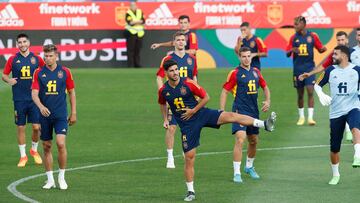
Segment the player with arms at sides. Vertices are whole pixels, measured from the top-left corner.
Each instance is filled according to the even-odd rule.
[[[9,58],[4,68],[2,76],[2,80],[9,84],[12,88],[15,117],[15,123],[17,126],[17,137],[20,154],[20,159],[17,166],[20,167],[25,167],[28,160],[26,153],[26,123],[32,123],[32,146],[30,150],[30,155],[33,157],[36,164],[42,164],[42,160],[41,157],[37,151],[40,132],[40,126],[39,122],[40,114],[39,110],[32,100],[31,95],[31,83],[35,69],[45,64],[43,59],[29,51],[30,43],[28,35],[22,33],[18,35],[16,40],[19,52]],[[13,77],[8,76],[11,72]]]
[[[232,91],[235,87],[235,99],[233,103],[232,112],[250,116],[259,120],[258,99],[258,90],[260,86],[264,92],[265,100],[261,109],[263,112],[267,112],[270,107],[270,91],[265,80],[261,74],[259,69],[250,65],[252,60],[250,47],[243,47],[238,51],[241,63],[237,68],[229,73],[226,83],[223,85],[223,89],[220,98],[220,110],[224,110],[226,103],[228,93]],[[233,151],[233,160],[234,176],[233,181],[236,183],[242,183],[243,181],[241,177],[240,167],[241,165],[243,144],[246,137],[247,137],[249,143],[247,152],[246,165],[244,169],[245,173],[249,174],[254,179],[259,179],[260,177],[255,170],[253,164],[255,159],[257,142],[258,142],[259,128],[251,126],[244,126],[237,123],[232,123],[232,132],[235,136],[235,143]]]
[[[187,188],[187,193],[183,201],[191,201],[195,199],[195,192],[193,183],[194,179],[194,165],[196,152],[196,148],[200,145],[200,134],[203,127],[219,128],[221,124],[232,123],[238,123],[242,125],[264,128],[269,131],[273,131],[276,115],[273,111],[270,117],[265,121],[255,119],[249,116],[239,114],[231,112],[227,112],[205,108],[206,103],[209,101],[209,97],[205,90],[194,81],[188,78],[180,78],[179,75],[178,65],[175,61],[170,59],[164,62],[165,73],[168,79],[168,81],[158,90],[158,101],[164,121],[164,127],[167,128],[169,124],[167,107],[166,103],[168,103],[181,130],[182,135],[181,137],[185,160],[184,172]],[[199,97],[199,100],[196,100],[195,96]]]
[[[357,45],[353,47],[354,51],[351,55],[351,61],[352,63],[358,65],[356,66],[360,66],[360,28],[359,26],[356,30],[356,37]]]
[[[339,167],[340,151],[341,143],[346,122],[348,123],[353,135],[353,141],[355,153],[354,156],[353,167],[360,167],[360,101],[358,97],[358,93],[360,80],[360,67],[353,64],[349,63],[350,52],[348,47],[340,45],[340,46],[335,47],[333,55],[333,65],[327,68],[323,74],[319,78],[315,87],[316,92],[322,105],[326,106],[330,105],[330,157],[333,176],[329,183],[331,185],[335,185],[339,183],[340,178]],[[329,82],[331,98],[322,91],[322,87],[327,84]]]
[[[257,67],[260,71],[261,69],[260,57],[267,57],[267,48],[262,39],[251,33],[251,29],[250,24],[249,22],[243,22],[240,26],[240,28],[242,35],[238,37],[236,45],[234,49],[238,57],[240,55],[239,51],[241,47],[249,47],[251,51],[251,67]]]
[[[306,87],[308,99],[308,125],[315,125],[316,123],[313,118],[314,108],[314,98],[313,96],[315,80],[315,76],[309,77],[302,81],[299,80],[298,77],[305,72],[310,72],[315,67],[314,58],[314,48],[316,48],[320,54],[326,51],[326,47],[323,46],[317,34],[313,32],[306,30],[306,20],[303,16],[299,16],[294,19],[294,25],[296,33],[291,36],[289,43],[287,47],[287,57],[293,56],[293,78],[294,86],[297,90],[297,98],[299,118],[296,125],[304,125],[305,121],[304,110],[304,88]]]
[[[186,45],[185,47],[186,53],[190,54],[195,56],[198,49],[198,41],[195,33],[190,30],[190,17],[186,15],[181,15],[178,19],[180,27],[180,31],[184,33],[186,38]],[[154,50],[160,47],[169,47],[174,46],[173,41],[167,41],[169,42],[155,43],[151,45],[151,49],[155,49]]]
[[[300,81],[303,81],[304,79],[321,72],[332,65],[333,65],[333,55],[334,51],[332,51],[332,53],[326,58],[324,62],[317,66],[316,68],[309,72],[306,72],[300,75],[299,78]],[[348,35],[347,33],[343,31],[340,31],[336,33],[336,37],[337,45],[349,46],[348,45],[349,41],[348,39]],[[352,134],[350,130],[349,126],[346,122],[345,133],[345,137],[348,141],[352,140]],[[355,50],[352,48],[350,48],[350,55],[352,55],[352,52]]]
[[[69,69],[56,63],[58,55],[57,46],[50,44],[43,47],[45,61],[46,65],[40,68],[35,71],[32,86],[32,98],[34,102],[40,110],[41,137],[40,137],[43,142],[44,158],[45,168],[47,177],[47,181],[43,188],[46,189],[56,188],[53,173],[53,164],[52,147],[53,131],[55,131],[56,137],[56,143],[58,150],[58,156],[59,170],[58,181],[60,189],[65,190],[69,187],[68,186],[65,180],[65,170],[67,162],[66,137],[68,130],[68,124],[71,125],[75,124],[76,120],[76,109],[75,84],[71,73]],[[70,115],[68,119],[66,96],[66,92],[68,91],[71,108]]]
[[[174,34],[173,39],[173,43],[175,49],[173,53],[163,58],[161,64],[157,73],[157,85],[159,90],[163,86],[165,75],[165,73],[163,65],[165,61],[171,59],[177,62],[179,70],[179,76],[182,78],[189,78],[197,82],[197,63],[195,57],[185,52],[186,41],[186,37],[184,33],[179,31]],[[165,137],[165,141],[167,148],[167,152],[168,158],[166,168],[175,168],[174,157],[173,157],[174,135],[175,137],[177,123],[169,108],[169,113],[168,115],[169,125],[166,129]]]

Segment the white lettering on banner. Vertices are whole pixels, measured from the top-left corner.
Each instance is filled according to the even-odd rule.
[[[9,4],[5,6],[5,8],[0,11],[0,27],[23,27],[24,25],[24,20],[19,18],[19,17],[15,10],[11,4]]]
[[[83,17],[78,16],[74,17],[52,17],[51,20],[51,26],[56,27],[84,27],[88,26],[88,24],[87,17]]]
[[[0,40],[0,49],[9,48],[13,48],[13,40],[11,39],[7,39],[7,45],[6,47],[1,39]],[[7,60],[11,57],[11,55],[13,54],[5,54],[4,56],[6,61]]]
[[[62,5],[50,5],[47,3],[43,3],[39,5],[40,14],[100,14],[100,6],[95,3],[93,3],[90,5],[70,5],[66,4]]]
[[[347,6],[348,13],[349,12],[360,12],[360,4],[359,4],[355,1],[348,1]]]
[[[205,4],[201,2],[196,2],[193,7],[195,13],[254,13],[255,11],[255,5],[248,2],[245,4],[221,4],[223,3],[215,4]]]
[[[114,57],[114,53],[113,49],[110,48],[106,49],[101,50],[106,53],[108,54],[106,56],[100,55],[99,59],[101,60],[99,61],[109,61]],[[110,43],[114,41],[110,38],[105,38],[101,40],[100,43]]]
[[[84,50],[80,50],[79,52],[79,56],[82,60],[87,61],[92,61],[96,58],[97,52],[97,50],[93,49],[92,50],[87,50],[88,53],[90,51],[90,55],[88,56],[85,55],[85,51]],[[84,39],[80,39],[79,42],[79,44],[85,44],[85,40]],[[92,44],[96,44],[97,43],[97,39],[92,39],[91,42]]]
[[[117,48],[116,51],[116,60],[119,61],[127,61],[127,54],[126,56],[127,49],[125,48]],[[121,42],[124,40],[120,39],[116,39],[116,42]]]
[[[238,25],[242,23],[242,16],[206,16],[206,21],[205,19],[206,25],[210,26],[233,25]]]
[[[60,57],[62,61],[71,61],[75,60],[76,56],[76,51],[64,51],[60,52]],[[76,44],[75,40],[71,39],[61,39],[61,45],[72,45]]]

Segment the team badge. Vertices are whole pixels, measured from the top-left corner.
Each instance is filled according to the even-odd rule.
[[[120,6],[115,7],[115,21],[120,27],[124,27],[126,24],[125,18],[127,10],[128,10],[128,7],[125,6],[124,3],[121,3]]]
[[[255,78],[258,78],[259,77],[256,71],[253,71],[253,74]]]
[[[182,95],[186,95],[187,93],[187,92],[186,88],[182,86],[180,89],[181,96]]]
[[[272,24],[272,25],[276,25],[282,22],[283,20],[283,6],[275,3],[271,5],[268,5],[267,10],[267,18],[268,22]]]
[[[310,43],[312,43],[312,37],[310,36],[307,37],[307,42]]]
[[[253,48],[255,47],[255,41],[251,41],[250,43],[250,47]]]
[[[59,71],[57,75],[59,79],[62,79],[63,77],[63,71]]]
[[[36,64],[36,61],[35,57],[31,57],[30,62],[31,60],[31,64],[34,64],[32,65]]]
[[[190,67],[193,63],[193,60],[191,58],[187,58],[187,62],[189,66],[190,64]]]

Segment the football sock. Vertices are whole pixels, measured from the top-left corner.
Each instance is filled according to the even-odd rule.
[[[314,108],[308,108],[308,119],[313,119],[313,114],[314,114]],[[300,114],[300,113],[299,113]],[[303,114],[304,114],[304,113]],[[303,115],[304,116],[304,115]]]
[[[189,182],[186,182],[187,188],[188,191],[195,192],[194,189],[193,185],[193,181]]]
[[[167,149],[168,160],[169,159],[173,159],[174,158],[173,155],[173,149]]]
[[[264,122],[264,121],[256,119],[254,119],[253,127],[254,126],[255,127],[264,128],[265,127]]]
[[[32,145],[31,149],[36,152],[37,152],[38,144],[38,142],[33,142],[32,140]]]
[[[246,162],[246,168],[249,168],[253,167],[253,163],[255,159],[256,158],[251,158],[247,157]]]
[[[18,145],[19,147],[19,149],[21,157],[25,157],[26,155],[25,149],[26,145],[27,144],[22,144],[24,145]]]
[[[355,152],[354,157],[359,158],[360,158],[360,144],[355,144],[354,146]]]
[[[48,180],[49,181],[53,181],[54,180],[53,175],[53,171],[47,171],[46,173]]]
[[[239,162],[233,161],[234,175],[239,174],[241,174],[240,170],[241,164],[241,162]]]
[[[335,164],[331,164],[332,172],[333,172],[333,176],[340,176],[339,171],[339,163]]]
[[[65,175],[65,169],[59,169],[59,176],[58,174],[59,178],[60,179],[64,179]]]
[[[299,117],[304,117],[304,108],[298,108]]]

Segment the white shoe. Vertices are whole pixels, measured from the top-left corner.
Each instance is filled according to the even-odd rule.
[[[166,168],[170,169],[174,169],[175,168],[174,159],[168,159],[167,162]]]
[[[60,179],[58,179],[59,187],[61,190],[65,190],[69,187],[68,186],[66,182],[65,179],[58,178]]]
[[[46,189],[56,188],[55,181],[53,180],[51,181],[46,181],[46,184],[41,188]]]

